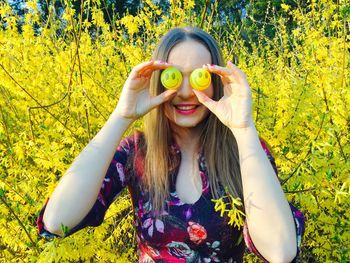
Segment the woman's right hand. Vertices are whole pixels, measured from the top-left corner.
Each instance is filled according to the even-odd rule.
[[[168,63],[159,61],[154,61],[150,61],[141,63],[134,67],[130,73],[125,83],[120,96],[117,106],[115,110],[119,116],[134,121],[147,113],[155,107],[165,102],[172,98],[176,94],[176,90],[167,90],[157,96],[151,96],[149,89],[150,83],[150,79],[153,71],[156,70],[164,69],[170,66]]]

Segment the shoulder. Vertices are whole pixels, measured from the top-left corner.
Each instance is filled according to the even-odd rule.
[[[131,165],[133,161],[135,156],[135,152],[137,153],[141,145],[140,146],[140,141],[142,137],[142,132],[138,131],[135,131],[123,138],[119,143],[116,148],[112,162],[112,164],[119,163],[123,164],[124,165],[128,165],[130,162],[129,166]]]
[[[143,165],[143,161],[145,152],[145,147],[144,133],[138,130],[134,130],[130,135],[128,135],[123,139],[122,140],[118,146],[116,151],[116,155],[120,154],[125,157],[124,158],[124,163],[131,169],[135,169],[135,167],[140,167]]]
[[[123,150],[129,152],[132,150],[137,149],[140,144],[144,139],[144,135],[142,131],[136,130],[134,132],[122,139],[118,146],[117,150]]]

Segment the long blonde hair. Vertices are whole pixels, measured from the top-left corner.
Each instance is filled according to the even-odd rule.
[[[144,116],[144,142],[140,144],[139,149],[144,156],[143,182],[148,191],[154,213],[159,216],[158,212],[163,210],[165,201],[169,193],[170,172],[178,165],[179,160],[169,150],[173,141],[172,132],[167,118],[164,113],[164,103]],[[199,140],[199,145],[203,145],[204,155],[206,162],[212,194],[214,198],[220,197],[219,190],[220,185],[224,187],[233,197],[240,197],[243,201],[243,194],[241,176],[240,172],[238,148],[236,140],[231,131],[224,125],[220,121],[211,111],[202,124],[203,128]],[[224,66],[222,54],[215,40],[207,33],[195,27],[172,28],[160,41],[153,55],[153,59],[167,61],[170,51],[176,44],[190,39],[197,41],[205,46],[211,54],[212,64]],[[150,86],[151,95],[157,95],[164,91],[164,87],[160,83],[160,71],[155,71],[152,76]],[[212,81],[214,89],[213,99],[218,100],[224,95],[222,83],[218,75],[212,74]]]

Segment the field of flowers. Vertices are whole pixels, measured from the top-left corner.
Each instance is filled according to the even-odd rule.
[[[22,17],[17,16],[8,4],[0,2],[0,237],[0,262],[136,262],[135,236],[129,198],[127,191],[111,205],[101,226],[85,228],[70,237],[48,241],[38,237],[35,221],[41,208],[73,160],[101,128],[117,104],[120,91],[132,67],[142,61],[149,60],[155,44],[167,30],[175,26],[191,25],[203,27],[220,43],[226,59],[231,59],[245,72],[253,92],[253,106],[255,122],[261,136],[271,145],[287,199],[306,214],[306,229],[302,242],[302,262],[350,262],[350,68],[350,5],[344,0],[334,1],[318,0],[308,1],[307,9],[295,8],[282,4],[282,12],[292,17],[296,27],[289,30],[287,21],[282,15],[270,20],[277,32],[273,38],[266,37],[262,31],[258,35],[258,40],[247,44],[240,36],[243,24],[224,23],[214,12],[204,15],[206,10],[196,12],[194,1],[171,1],[167,13],[151,0],[146,0],[137,15],[126,14],[115,18],[113,24],[106,23],[100,1],[83,1],[80,15],[67,0],[63,16],[59,19],[53,15],[43,21],[35,0],[27,2],[30,11]],[[129,129],[125,136],[135,128],[143,128],[141,119]],[[254,256],[246,254],[246,262],[258,262]]]

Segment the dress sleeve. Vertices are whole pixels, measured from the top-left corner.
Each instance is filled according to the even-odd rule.
[[[68,230],[64,236],[64,238],[87,226],[97,226],[102,223],[107,209],[118,196],[129,182],[130,176],[125,168],[127,160],[134,143],[130,135],[130,137],[123,139],[118,146],[107,171],[96,200],[93,206],[86,216],[74,227]],[[36,223],[39,236],[49,239],[60,236],[50,232],[46,229],[43,220],[43,215],[49,199],[48,197],[37,218]]]
[[[305,219],[303,213],[299,210],[289,203],[292,213],[295,225],[296,232],[297,248],[297,254],[295,258],[294,258],[292,262],[300,262],[300,256],[301,240],[305,230]],[[263,260],[264,262],[268,262],[258,251],[254,245],[249,233],[249,232],[247,224],[246,222],[243,229],[243,234],[246,245],[248,249],[251,253],[253,253]],[[273,157],[268,147],[266,142],[262,139],[260,139],[261,144],[267,156],[270,161],[272,166],[275,171],[278,177],[278,173],[274,158]]]

